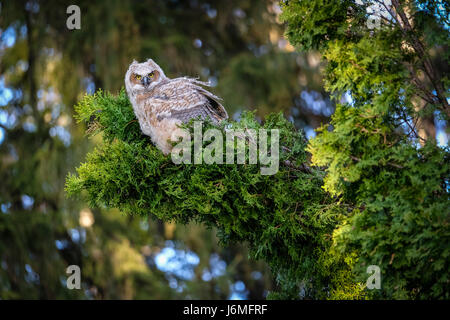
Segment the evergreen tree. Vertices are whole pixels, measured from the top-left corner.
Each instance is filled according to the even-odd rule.
[[[88,156],[87,162],[78,168],[78,175],[69,175],[66,187],[70,194],[86,193],[92,205],[113,206],[134,214],[152,214],[162,219],[184,222],[195,220],[218,228],[221,241],[244,241],[249,243],[253,257],[266,259],[276,276],[281,290],[271,296],[275,298],[410,298],[415,299],[448,298],[449,212],[448,184],[450,171],[448,149],[437,145],[429,117],[435,117],[448,122],[448,34],[448,6],[440,2],[379,2],[387,11],[381,15],[380,27],[372,28],[366,11],[368,3],[359,4],[352,1],[284,1],[282,18],[286,21],[288,38],[302,50],[319,49],[326,61],[326,87],[340,102],[330,124],[319,129],[320,134],[309,143],[281,116],[272,115],[260,126],[250,113],[227,125],[237,128],[277,128],[281,130],[281,170],[273,176],[261,176],[256,165],[174,165],[141,135],[128,101],[123,91],[116,97],[101,92],[84,98],[77,107],[78,119],[90,123],[90,133],[102,133],[104,144]],[[380,267],[382,283],[381,290],[363,289],[369,264]],[[325,169],[310,169],[306,149],[312,154],[312,163]],[[342,103],[344,94],[351,96],[351,102]]]
[[[448,146],[437,146],[435,138],[434,119],[448,123],[450,112],[448,103],[449,91],[449,60],[449,3],[441,1],[404,1],[392,0],[392,5],[385,1],[363,1],[359,4],[352,1],[283,1],[283,18],[286,22],[288,39],[301,50],[319,49],[326,62],[326,88],[338,98],[345,94],[352,95],[351,103],[338,104],[330,124],[322,127],[318,136],[310,142],[308,149],[312,154],[313,165],[326,166],[324,189],[353,206],[344,221],[333,231],[336,250],[346,255],[355,254],[354,271],[361,276],[369,264],[381,267],[382,289],[372,291],[374,297],[395,298],[449,298],[449,220],[450,214],[449,191],[450,166]],[[367,22],[375,17],[367,14],[368,8],[378,4],[382,11],[374,14],[380,24],[374,28]]]

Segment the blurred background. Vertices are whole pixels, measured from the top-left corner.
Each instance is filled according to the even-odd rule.
[[[263,261],[249,261],[245,244],[226,247],[219,245],[214,231],[195,224],[185,226],[167,223],[143,217],[125,215],[111,208],[88,208],[83,200],[67,199],[63,190],[66,174],[73,171],[100,140],[86,138],[83,125],[73,120],[73,106],[86,93],[91,94],[100,89],[116,93],[123,85],[124,74],[132,60],[155,59],[169,77],[189,75],[212,83],[211,91],[222,97],[229,114],[236,120],[243,110],[256,110],[258,118],[263,119],[268,113],[281,111],[310,137],[314,136],[313,128],[327,121],[335,108],[324,90],[320,73],[322,66],[318,53],[297,53],[283,36],[283,26],[279,20],[280,8],[277,1],[247,0],[208,1],[204,0],[102,1],[0,1],[0,299],[263,299],[275,286],[273,277]],[[66,286],[66,267],[73,264],[81,266],[82,290],[68,290]],[[81,30],[69,30],[66,26],[67,6],[77,4],[81,10]]]

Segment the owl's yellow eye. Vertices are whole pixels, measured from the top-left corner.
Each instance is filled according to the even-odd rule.
[[[148,74],[148,77],[152,78],[154,76],[154,72],[152,72]]]
[[[136,79],[139,80],[141,80],[142,76],[141,78],[141,75],[136,75]]]

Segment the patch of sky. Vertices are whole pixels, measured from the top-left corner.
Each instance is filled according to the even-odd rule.
[[[28,195],[25,194],[21,196],[22,207],[26,210],[30,210],[33,206],[34,202],[34,198]]]
[[[61,126],[55,126],[51,128],[50,128],[49,132],[51,137],[58,137],[63,143],[66,147],[70,146],[71,140],[71,135],[69,131],[63,127]]]
[[[450,29],[450,25],[448,21],[448,13],[445,7],[445,1],[443,0],[436,0],[432,2],[429,1],[423,2],[415,1],[419,10],[427,12],[432,14],[436,17],[437,17],[440,23],[442,23],[445,29],[448,30]],[[431,2],[434,6],[429,6],[430,4]],[[428,9],[432,9],[434,11],[432,11]]]
[[[62,250],[68,247],[69,245],[69,244],[68,240],[64,239],[62,240],[55,240],[55,245],[58,250]]]
[[[308,140],[315,137],[316,135],[316,133],[313,128],[309,126],[306,126],[303,128],[305,133],[306,137]]]
[[[260,280],[263,276],[263,274],[259,271],[253,271],[251,274],[252,279],[256,280]]]
[[[230,300],[246,300],[248,296],[248,290],[247,290],[245,285],[244,282],[240,281],[237,281],[233,284],[230,285],[230,296],[227,298]]]
[[[0,43],[0,49],[3,49],[11,47],[15,44],[17,36],[16,33],[15,27],[16,26],[12,25],[10,26],[4,30],[1,30]]]
[[[253,43],[249,43],[247,46],[248,49],[257,57],[258,57],[268,52],[269,50],[269,48],[267,46],[263,45],[258,46]]]
[[[0,124],[2,125],[6,125],[8,117],[8,115],[7,111],[3,110],[0,110]]]
[[[30,283],[32,283],[39,284],[40,280],[40,279],[39,275],[35,272],[29,264],[26,264],[25,267],[26,274],[25,275],[25,280]]]
[[[61,113],[61,107],[60,105],[57,105],[53,106],[51,113],[52,119],[57,119]]]
[[[195,48],[201,48],[202,46],[202,42],[201,40],[197,38],[198,39],[194,39],[193,44]]]
[[[343,98],[342,96],[343,100],[342,103],[346,103],[352,106],[354,106],[354,100],[352,96],[350,91],[346,91],[343,96]]]
[[[3,214],[9,214],[9,210],[11,207],[11,203],[7,202],[9,203],[3,203],[0,205],[0,209]]]
[[[24,122],[22,126],[25,131],[28,132],[35,132],[37,128],[36,129],[36,125],[32,122],[26,121],[28,122]]]
[[[10,109],[10,113],[5,110],[0,110],[0,123],[5,127],[9,129],[13,128],[17,123],[18,116],[20,115],[20,109],[15,108],[11,110]]]
[[[303,100],[305,102],[306,106],[313,114],[318,115],[322,114],[323,115],[327,117],[331,116],[332,112],[333,114],[333,109],[330,104],[331,103],[327,103],[323,97],[319,92],[313,90],[309,91],[305,90],[301,92],[300,96]]]
[[[22,25],[20,28],[20,35],[23,39],[27,34],[27,27],[26,25]]]
[[[233,11],[233,15],[238,18],[242,18],[241,19],[246,17],[246,15],[245,11],[244,11],[240,8],[235,8]]]
[[[26,2],[25,8],[27,11],[31,11],[33,13],[38,13],[40,8],[39,3],[36,1],[30,1]]]
[[[205,281],[209,281],[213,279],[224,275],[226,271],[227,266],[225,261],[221,259],[219,255],[215,253],[212,253],[210,257],[209,264],[209,268],[205,268],[202,273],[202,280]]]
[[[18,69],[23,72],[27,71],[28,70],[28,66],[29,66],[28,62],[23,60],[20,60],[17,64]]]
[[[68,230],[70,236],[73,242],[78,243],[80,244],[85,242],[86,238],[86,232],[84,228],[73,228]]]
[[[216,87],[218,83],[218,81],[217,77],[213,76],[212,76],[208,78],[208,81],[211,87]]]
[[[162,271],[169,275],[173,275],[180,279],[185,280],[192,280],[195,275],[194,271],[195,267],[199,264],[200,260],[197,254],[192,251],[188,250],[179,249],[175,248],[175,244],[171,240],[165,242],[165,247],[155,256],[154,260],[157,268]]]
[[[242,112],[241,110],[237,110],[239,111],[234,112],[232,116],[232,119],[235,121],[239,121],[241,116]]]
[[[214,7],[213,9],[209,3],[205,3],[201,5],[202,8],[206,13],[209,18],[214,19],[217,15],[217,11]]]
[[[209,18],[214,19],[217,15],[217,10],[213,8],[207,10],[207,14]]]
[[[96,87],[94,81],[89,77],[85,77],[83,80],[84,86],[88,94],[94,94],[96,89]]]
[[[436,139],[438,146],[443,147],[447,147],[448,145],[448,135],[446,131],[446,126],[447,128],[446,122],[442,117],[441,113],[439,111],[435,111],[434,116],[434,120],[436,131]]]
[[[6,106],[14,97],[14,91],[5,85],[4,76],[0,76],[0,106]]]

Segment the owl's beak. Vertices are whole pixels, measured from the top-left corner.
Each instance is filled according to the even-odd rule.
[[[148,76],[144,76],[141,81],[141,82],[146,88],[150,83],[151,82]]]

